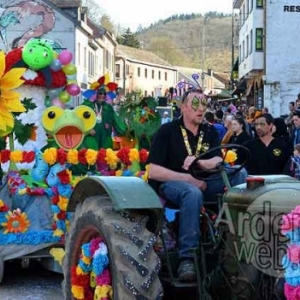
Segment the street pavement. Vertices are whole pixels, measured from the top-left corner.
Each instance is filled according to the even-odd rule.
[[[5,264],[5,274],[2,283],[0,283],[0,300],[63,300],[63,298],[60,286],[63,278],[61,274],[54,273],[46,270],[37,263],[31,262],[30,268],[23,269],[19,260]]]

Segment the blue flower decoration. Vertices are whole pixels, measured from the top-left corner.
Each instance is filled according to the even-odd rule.
[[[94,272],[97,276],[102,274],[103,272],[107,267],[109,263],[109,260],[107,255],[96,255],[98,256],[94,257],[92,265],[94,267],[92,268]]]

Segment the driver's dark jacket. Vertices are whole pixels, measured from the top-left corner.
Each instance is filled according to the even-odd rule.
[[[152,163],[164,167],[173,171],[188,173],[182,167],[186,158],[187,158],[188,154],[182,134],[181,127],[179,126],[184,126],[182,117],[169,123],[162,125],[153,137],[149,154],[148,163]],[[220,145],[218,132],[211,124],[200,124],[198,133],[196,136],[186,128],[186,130],[193,155],[195,154],[199,137],[200,131],[204,132],[202,143],[201,154],[212,148]],[[149,183],[157,192],[159,187],[160,182],[149,179]],[[203,158],[208,159],[217,156],[221,156],[221,151],[216,151]]]

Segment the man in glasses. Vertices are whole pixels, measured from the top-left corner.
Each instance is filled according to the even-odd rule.
[[[182,117],[169,123],[162,125],[153,138],[148,161],[150,163],[149,174],[149,183],[156,191],[160,195],[180,208],[178,245],[180,262],[178,270],[178,279],[181,281],[195,281],[195,270],[192,249],[199,247],[200,235],[200,213],[204,200],[204,194],[211,190],[217,193],[222,192],[223,186],[221,179],[207,185],[205,181],[195,179],[188,171],[191,164],[199,155],[214,147],[219,146],[219,138],[218,133],[212,125],[203,122],[207,104],[205,96],[201,90],[192,90],[184,94],[181,105],[181,109]],[[208,170],[215,169],[216,165],[222,161],[221,155],[221,151],[217,151],[205,160],[200,160],[198,164],[200,169]]]
[[[289,159],[292,153],[291,153],[289,145],[281,138],[273,138],[274,126],[274,119],[270,114],[266,113],[255,118],[253,123],[255,127],[256,133],[258,137],[256,139],[247,141],[243,145],[249,149],[250,154],[250,158],[246,167],[248,174],[253,175],[272,175],[285,173],[285,169],[287,165]]]

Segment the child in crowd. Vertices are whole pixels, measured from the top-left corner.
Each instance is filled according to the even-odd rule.
[[[294,155],[292,157],[292,168],[294,177],[300,180],[300,144],[296,144],[294,147]]]

